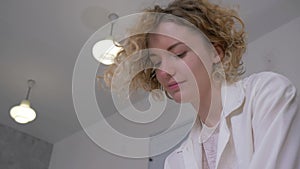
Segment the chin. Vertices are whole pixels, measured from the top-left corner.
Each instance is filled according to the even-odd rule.
[[[180,103],[192,103],[193,99],[195,99],[195,96],[193,94],[189,93],[178,93],[180,92],[176,93],[173,95],[171,95],[171,96],[175,102]]]
[[[187,98],[189,97],[185,97],[179,93],[174,94],[176,95],[172,95],[173,100],[178,103],[189,103],[190,101],[191,100]]]
[[[182,103],[182,100],[177,98],[173,98],[173,100],[177,103]]]

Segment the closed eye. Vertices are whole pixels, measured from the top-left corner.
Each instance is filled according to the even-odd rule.
[[[187,51],[183,52],[179,54],[177,54],[177,57],[182,58],[186,56]]]

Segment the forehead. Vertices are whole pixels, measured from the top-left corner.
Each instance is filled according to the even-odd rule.
[[[148,43],[148,47],[151,48],[159,48],[166,49],[171,45],[179,42],[182,42],[176,39],[175,38],[160,34],[150,34],[149,36]]]
[[[170,22],[161,22],[153,31],[149,32],[148,39],[147,38],[149,48],[161,48],[166,49],[171,45],[178,42],[181,42],[187,46],[192,49],[197,48],[203,48],[206,39],[200,31],[196,31],[186,26],[177,24],[178,23]]]
[[[153,31],[149,32],[149,41],[156,41],[162,39],[168,40],[172,41],[170,40],[176,41],[174,40],[180,41],[184,41],[185,38],[184,38],[187,34],[187,28],[181,25],[179,25],[173,22],[161,22]]]

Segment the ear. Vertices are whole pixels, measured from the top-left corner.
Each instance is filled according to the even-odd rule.
[[[223,48],[219,45],[218,44],[214,44],[214,47],[217,53],[217,55],[215,55],[213,59],[213,63],[218,63],[223,60],[224,56],[224,52]]]

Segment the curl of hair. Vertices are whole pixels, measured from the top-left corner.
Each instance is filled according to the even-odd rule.
[[[152,14],[155,13],[161,13],[174,15],[186,20],[201,30],[207,37],[212,44],[221,47],[224,52],[224,56],[222,59],[220,64],[214,68],[212,74],[218,76],[212,78],[223,79],[230,83],[237,81],[244,72],[244,68],[241,59],[246,49],[246,35],[243,21],[240,18],[235,10],[221,7],[218,5],[208,2],[208,0],[176,0],[163,9],[159,6],[154,6],[154,8],[145,10],[143,16],[135,26],[130,29],[130,36],[120,45],[124,48],[115,59],[115,63],[106,70],[104,74],[104,79],[108,86],[112,87],[111,80],[114,75],[119,75],[117,74],[123,71],[116,71],[116,68],[122,65],[123,61],[130,59],[131,63],[130,66],[121,66],[126,69],[138,69],[152,64],[147,56],[140,51],[147,48],[148,34],[146,33],[154,29],[161,21],[161,17]],[[146,69],[137,73],[130,83],[130,88],[133,89],[142,88],[148,91],[155,89],[160,89],[161,87],[155,76],[153,69]]]

